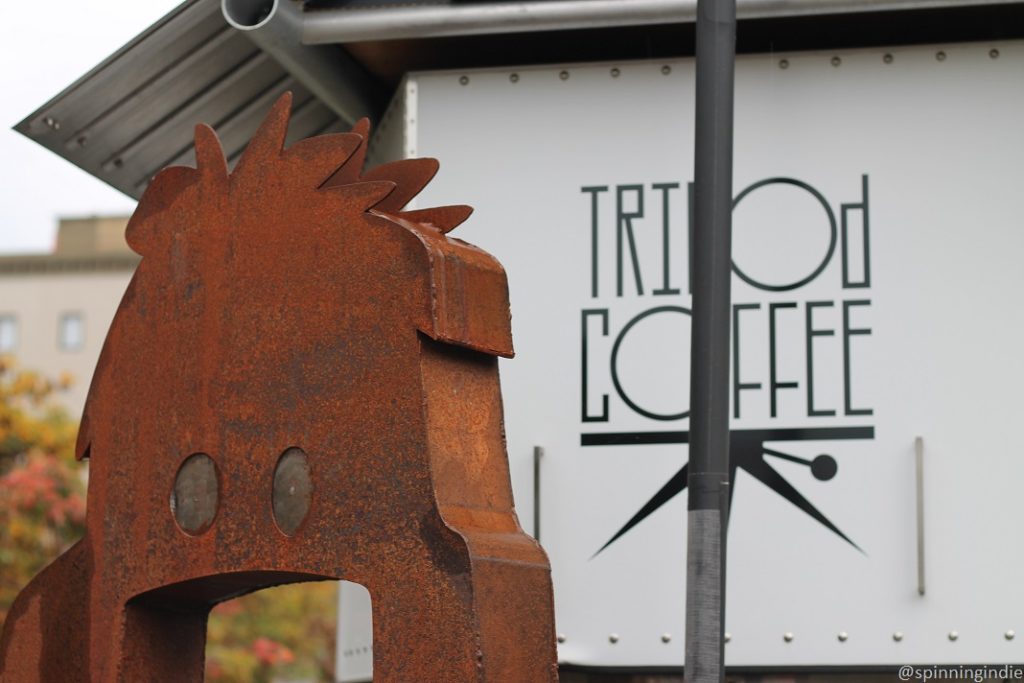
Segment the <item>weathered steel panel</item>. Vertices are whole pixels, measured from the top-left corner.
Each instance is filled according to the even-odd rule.
[[[5,681],[201,681],[207,612],[216,603],[264,587],[299,581],[343,579],[365,585],[373,599],[375,681],[497,682],[557,681],[550,568],[542,548],[522,531],[512,504],[496,355],[512,355],[507,283],[497,260],[444,232],[467,212],[457,207],[403,214],[402,206],[432,178],[438,162],[415,159],[363,173],[368,125],[364,120],[354,132],[308,139],[284,149],[291,96],[280,98],[231,174],[213,129],[196,127],[197,168],[173,167],[155,177],[127,228],[128,243],[144,257],[114,319],[94,377],[79,434],[78,454],[91,462],[86,537],[39,575],[19,596],[9,615],[0,644],[0,676]]]

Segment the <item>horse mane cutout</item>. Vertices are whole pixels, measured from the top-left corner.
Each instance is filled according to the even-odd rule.
[[[257,188],[268,167],[277,166],[281,176],[287,178],[290,185],[335,193],[350,206],[429,227],[441,233],[449,232],[466,220],[473,210],[464,204],[406,211],[402,209],[432,180],[440,165],[435,158],[416,158],[393,161],[364,172],[370,134],[370,121],[364,117],[347,133],[335,133],[302,140],[286,148],[285,143],[293,98],[291,92],[286,92],[277,99],[244,151],[234,170],[229,173],[226,158],[216,133],[209,125],[201,124],[194,129],[196,167],[170,167],[158,173],[147,188],[125,234],[129,245],[140,254],[154,253],[165,236],[156,235],[146,219],[170,206],[188,189],[194,188],[207,197],[235,191],[250,191]]]

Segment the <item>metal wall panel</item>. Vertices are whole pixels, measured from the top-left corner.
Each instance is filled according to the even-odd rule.
[[[1019,490],[1024,473],[1015,431],[1024,371],[1019,352],[1024,336],[1016,301],[1024,286],[1019,200],[1024,146],[1024,44],[1012,42],[740,57],[737,74],[735,300],[738,319],[739,406],[734,405],[735,492],[730,531],[727,664],[750,667],[893,666],[904,663],[1024,661],[1020,632],[1024,591],[1016,575],[1024,547],[1015,525],[1024,512]],[[692,61],[415,74],[417,154],[441,158],[442,170],[419,205],[471,202],[478,211],[456,234],[494,253],[508,269],[518,357],[502,365],[509,449],[520,517],[531,528],[533,448],[543,446],[541,539],[552,558],[562,662],[617,667],[681,666],[683,660],[685,499],[672,484],[686,461],[688,346],[688,184],[692,176]],[[923,437],[924,550],[918,555],[916,437]],[[654,511],[603,550],[597,552],[653,498]],[[926,570],[925,594],[919,594],[919,562]]]

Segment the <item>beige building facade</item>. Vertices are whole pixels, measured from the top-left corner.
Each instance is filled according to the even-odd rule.
[[[90,217],[60,220],[54,253],[0,256],[0,355],[12,356],[21,367],[37,371],[54,380],[66,373],[72,377],[72,386],[57,393],[56,398],[76,420],[80,417],[94,368],[111,321],[140,257],[129,250],[124,241],[125,217]]]

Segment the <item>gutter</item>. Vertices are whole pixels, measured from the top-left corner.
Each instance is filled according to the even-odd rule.
[[[697,0],[547,0],[425,4],[349,7],[304,11],[302,0],[221,0],[221,10],[227,23],[242,32],[347,123],[379,113],[384,98],[368,74],[336,45],[365,41],[534,32],[697,22]],[[738,0],[737,17],[744,19],[1013,4],[1021,0]]]
[[[328,45],[304,46],[299,39],[304,27],[306,17],[299,4],[291,0],[221,0],[221,10],[228,24],[247,35],[253,43],[273,58],[297,81],[303,85],[347,124],[352,125],[361,118],[375,116],[382,110],[385,97],[368,73],[344,51]]]
[[[316,45],[377,40],[545,31],[696,22],[697,0],[535,0],[515,2],[484,2],[327,9],[298,12],[295,39],[306,45]],[[1020,0],[738,0],[737,15],[739,19],[802,16],[1010,4]],[[267,6],[266,0],[224,0],[224,6],[232,5]],[[271,18],[287,4],[295,5],[294,0],[272,0]]]

